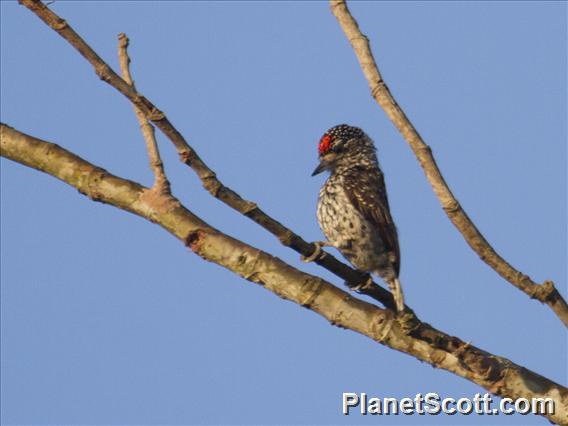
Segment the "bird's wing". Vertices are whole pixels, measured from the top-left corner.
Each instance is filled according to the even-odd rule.
[[[394,254],[393,265],[398,275],[400,268],[400,252],[396,227],[390,213],[389,206],[383,174],[380,172],[371,172],[366,170],[365,172],[357,171],[344,175],[344,186],[348,197],[353,204],[362,215],[366,219],[376,227],[386,249]]]

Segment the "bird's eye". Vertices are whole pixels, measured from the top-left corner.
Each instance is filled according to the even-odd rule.
[[[344,144],[342,143],[336,142],[331,149],[331,151],[335,153],[339,153],[343,151],[344,149]]]
[[[324,135],[321,139],[318,146],[318,151],[319,155],[322,155],[329,151],[331,147],[331,137],[328,135]]]

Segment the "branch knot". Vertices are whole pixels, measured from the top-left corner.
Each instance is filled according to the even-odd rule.
[[[109,74],[110,72],[110,67],[105,63],[100,63],[102,64],[98,64],[94,67],[96,75],[102,80],[106,82],[110,82],[110,78]]]
[[[62,19],[58,19],[53,25],[53,29],[59,32],[68,27],[69,26],[66,20]]]

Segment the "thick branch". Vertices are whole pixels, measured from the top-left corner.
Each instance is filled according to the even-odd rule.
[[[344,0],[331,0],[331,10],[353,48],[361,67],[370,87],[371,94],[411,147],[436,195],[448,217],[474,251],[478,254],[480,258],[497,272],[501,276],[530,297],[548,305],[566,326],[568,326],[568,305],[555,287],[552,281],[546,281],[541,285],[536,283],[529,277],[514,268],[495,251],[468,216],[455,197],[444,179],[437,165],[430,148],[424,141],[393,97],[382,77],[372,53],[369,40],[360,30],[357,23],[351,14]]]
[[[550,420],[560,424],[568,423],[568,389],[518,365],[505,358],[493,355],[422,323],[409,335],[390,312],[353,297],[320,278],[299,271],[279,259],[217,231],[184,207],[169,194],[170,203],[164,209],[162,204],[157,206],[144,194],[147,189],[136,183],[113,175],[89,163],[59,146],[27,135],[1,123],[0,132],[0,151],[2,156],[51,175],[74,187],[92,199],[126,210],[159,225],[181,241],[202,258],[227,268],[249,281],[263,285],[268,290],[285,299],[292,301],[317,313],[335,325],[363,334],[377,342],[465,378],[500,396],[512,398],[552,398],[555,402],[555,412],[543,414]]]
[[[263,211],[254,203],[244,199],[230,188],[224,185],[217,177],[215,172],[208,167],[180,133],[157,107],[127,83],[111,69],[83,39],[71,28],[68,23],[53,12],[38,0],[20,0],[21,3],[33,12],[49,26],[57,32],[65,39],[93,66],[96,73],[101,79],[116,89],[125,96],[143,113],[146,118],[154,123],[174,145],[182,161],[193,169],[200,179],[205,189],[213,196],[258,224],[279,239],[282,244],[294,250],[304,256],[310,256],[316,249],[315,245],[309,243]],[[353,286],[367,281],[368,276],[344,264],[327,252],[325,256],[318,257],[315,262],[345,280],[347,285]],[[374,282],[373,285],[360,290],[361,293],[371,297],[378,301],[388,308],[395,309],[394,301],[391,293]]]

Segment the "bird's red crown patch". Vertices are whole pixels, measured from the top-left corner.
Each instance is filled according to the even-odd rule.
[[[325,154],[330,148],[331,146],[331,137],[328,135],[324,135],[321,139],[319,143],[318,148],[319,155]]]

